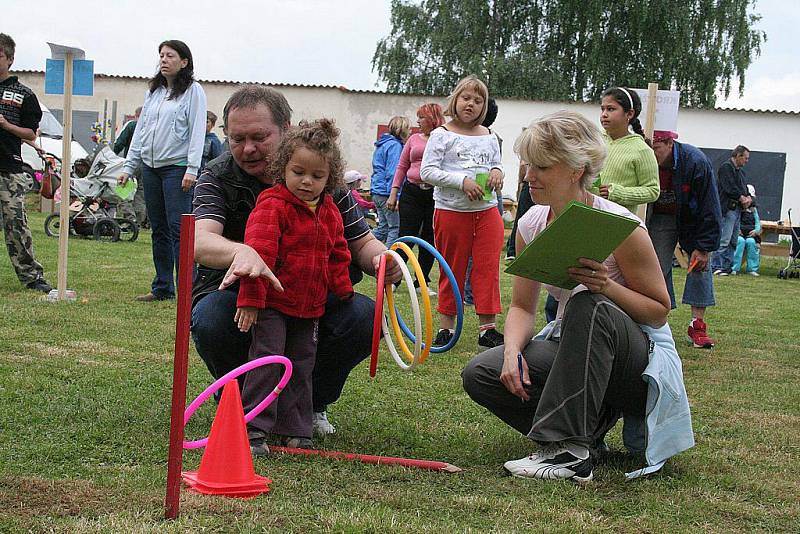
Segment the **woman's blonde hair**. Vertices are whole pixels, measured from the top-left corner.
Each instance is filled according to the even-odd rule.
[[[484,82],[474,75],[469,75],[461,79],[448,97],[446,105],[445,115],[453,118],[457,118],[456,105],[458,98],[462,92],[468,89],[477,92],[483,99],[483,107],[478,117],[474,122],[475,125],[480,125],[486,116],[488,108],[488,100],[489,98],[488,89]]]
[[[390,134],[404,141],[409,137],[411,130],[409,119],[404,116],[395,116],[388,122],[388,129]]]
[[[598,127],[582,115],[569,111],[559,111],[533,121],[520,135],[515,142],[514,150],[525,163],[538,167],[545,168],[562,162],[573,170],[584,169],[581,181],[582,189],[589,189],[602,168],[607,154],[605,142]]]

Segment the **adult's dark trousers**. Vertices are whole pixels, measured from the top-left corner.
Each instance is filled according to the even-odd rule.
[[[340,397],[349,372],[371,353],[372,321],[374,314],[374,300],[357,293],[349,301],[342,301],[333,296],[329,296],[324,315],[319,321],[319,332],[316,359],[312,376],[313,408],[315,412],[325,411],[328,404],[335,402]],[[237,291],[228,289],[213,292],[198,301],[192,311],[191,332],[198,353],[215,379],[247,362],[251,339],[250,333],[241,333],[233,320],[236,311]]]
[[[247,360],[252,361],[263,356],[284,355],[292,361],[292,377],[274,402],[250,421],[250,425],[265,432],[286,436],[312,437],[312,383],[311,379],[317,344],[317,319],[291,317],[276,310],[267,308],[259,311],[258,318],[252,328],[252,341]],[[281,365],[265,365],[246,372],[242,394],[244,412],[252,411],[277,385],[284,370]]]
[[[517,251],[516,250],[515,240],[518,227],[518,221],[534,204],[530,195],[529,186],[527,181],[523,181],[519,192],[517,209],[512,231],[508,239],[506,249],[506,256],[516,256]]]
[[[406,180],[401,192],[399,203],[400,222],[399,231],[399,236],[413,236],[421,238],[430,244],[434,245],[433,217],[434,211],[433,188],[425,189]],[[430,281],[429,277],[435,258],[426,250],[418,250],[418,259],[426,282]]]
[[[192,212],[192,202],[193,190],[183,191],[181,186],[186,166],[172,165],[156,168],[142,165],[142,178],[146,205],[152,231],[152,255],[156,273],[151,286],[151,293],[158,299],[175,298],[175,275],[179,269],[181,215]]]
[[[582,292],[572,297],[567,305],[562,325],[563,337],[559,340],[533,340],[522,350],[532,384],[527,390],[531,399],[525,402],[510,393],[500,381],[504,347],[500,346],[481,353],[468,363],[462,372],[463,388],[473,400],[486,408],[514,429],[540,443],[547,443],[567,440],[589,448],[610,429],[621,414],[644,415],[648,385],[640,378],[649,361],[649,340],[636,323],[610,300],[601,295]]]

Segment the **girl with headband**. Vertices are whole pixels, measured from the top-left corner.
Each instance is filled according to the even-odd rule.
[[[600,174],[598,191],[601,196],[623,206],[635,214],[639,205],[650,203],[657,199],[660,193],[658,166],[652,150],[646,142],[644,134],[639,118],[642,108],[641,101],[636,91],[623,87],[608,88],[602,95],[600,122],[605,131],[605,139],[608,152],[608,158]]]

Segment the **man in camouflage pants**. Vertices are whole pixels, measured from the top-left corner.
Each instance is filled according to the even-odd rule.
[[[15,43],[10,36],[0,33],[0,214],[10,259],[19,279],[27,288],[49,293],[52,288],[43,277],[43,268],[34,258],[31,233],[28,227],[24,203],[26,188],[26,182],[22,173],[21,140],[33,140],[42,115],[41,108],[35,95],[29,88],[18,82],[17,77],[9,75],[9,70],[14,58]]]

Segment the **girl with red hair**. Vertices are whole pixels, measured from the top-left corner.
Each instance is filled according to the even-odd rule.
[[[417,110],[417,122],[421,131],[409,137],[403,149],[395,174],[387,207],[400,213],[399,236],[416,236],[432,244],[434,240],[433,223],[434,206],[433,193],[433,186],[422,181],[420,175],[420,169],[424,152],[432,130],[444,124],[444,118],[441,106],[434,103],[426,103]],[[434,262],[433,256],[425,250],[419,250],[419,260],[426,282],[430,282],[429,275]],[[429,289],[431,296],[436,294],[433,290]]]

